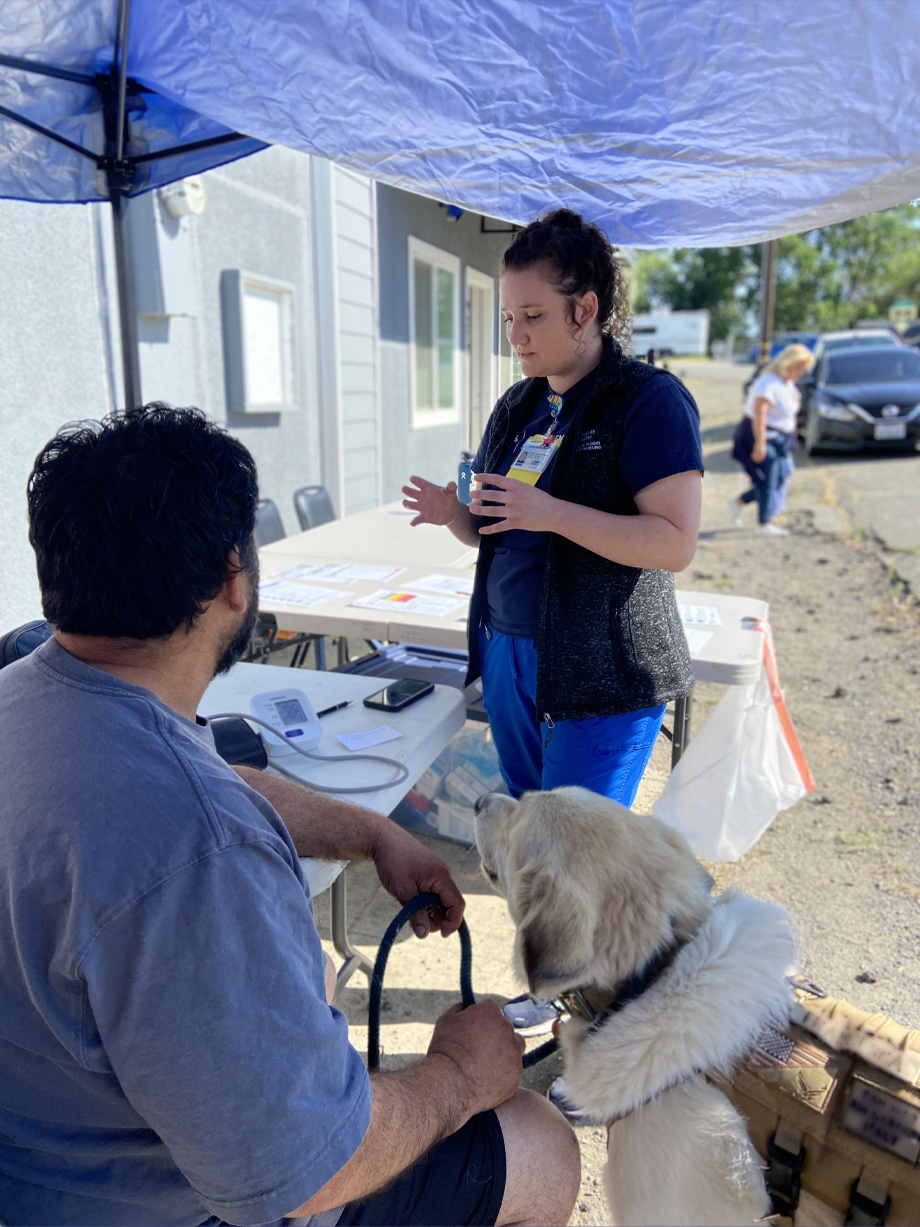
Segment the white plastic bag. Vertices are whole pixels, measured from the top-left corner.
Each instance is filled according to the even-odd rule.
[[[764,633],[764,662],[759,681],[746,687],[731,687],[688,746],[652,808],[652,813],[681,832],[687,839],[696,855],[711,862],[735,861],[752,848],[779,811],[792,806],[815,787],[779,687],[771,632],[768,623],[759,622],[757,628]]]

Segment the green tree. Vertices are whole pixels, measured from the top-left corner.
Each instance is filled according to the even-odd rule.
[[[722,340],[731,332],[744,328],[749,309],[750,288],[756,269],[756,247],[740,247],[695,249],[686,248],[640,253],[634,277],[634,305],[636,310],[647,310],[662,306],[677,310],[709,309],[710,313],[710,339]]]
[[[809,329],[820,331],[854,326],[859,319],[884,318],[894,299],[920,299],[920,211],[907,204],[831,226],[779,239],[774,331]],[[711,314],[710,337],[722,340],[731,330],[756,333],[760,307],[761,248],[755,245],[730,248],[688,249],[682,248],[640,253],[633,275],[635,310],[666,306],[676,310],[708,308]]]
[[[889,304],[897,298],[916,298],[920,284],[920,253],[918,249],[918,212],[912,205],[903,205],[842,223],[778,240],[775,330],[810,328],[820,331],[854,326],[859,319],[885,318]]]

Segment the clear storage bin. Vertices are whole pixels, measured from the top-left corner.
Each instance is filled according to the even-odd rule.
[[[477,798],[488,792],[507,792],[499,767],[497,752],[488,726],[468,720],[420,778],[390,817],[408,829],[444,838],[468,846],[474,843],[474,808]]]

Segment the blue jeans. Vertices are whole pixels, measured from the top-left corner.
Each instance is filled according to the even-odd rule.
[[[748,456],[742,461],[752,481],[752,487],[739,497],[742,503],[756,502],[758,507],[758,518],[761,525],[767,524],[778,509],[777,504],[777,495],[787,481],[792,469],[787,438],[781,434],[767,441],[765,459],[756,463]],[[736,442],[736,459],[738,454],[738,446],[746,441],[748,435],[753,446],[753,433],[748,419],[744,419],[742,425],[748,428]]]
[[[559,721],[551,726],[537,720],[535,705],[536,681],[536,653],[534,640],[508,636],[481,626],[479,637],[484,703],[489,716],[503,777],[512,796],[520,797],[523,792],[576,784],[630,807],[654,747],[666,709],[666,704],[622,715]]]

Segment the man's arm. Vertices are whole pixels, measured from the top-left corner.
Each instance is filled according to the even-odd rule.
[[[299,855],[318,859],[364,861],[374,859],[374,851],[387,828],[394,825],[386,818],[368,809],[311,790],[306,785],[245,766],[233,766],[234,770],[244,782],[266,799],[281,816]]]
[[[427,1056],[412,1067],[395,1073],[372,1076],[372,1111],[369,1129],[353,1157],[308,1201],[289,1213],[289,1217],[307,1216],[366,1197],[391,1182],[421,1158],[429,1148],[461,1127],[470,1117],[508,1100],[519,1085],[524,1044],[493,1001],[484,1001],[465,1010],[458,1006],[444,1014],[436,1025]]]
[[[313,791],[298,782],[242,766],[233,768],[243,781],[267,800],[282,818],[299,855],[328,860],[373,860],[382,885],[402,904],[419,894],[432,892],[440,896],[446,917],[420,912],[413,917],[412,926],[417,936],[424,937],[432,929],[441,929],[443,936],[449,936],[459,928],[466,903],[444,862],[391,820],[372,811]]]

